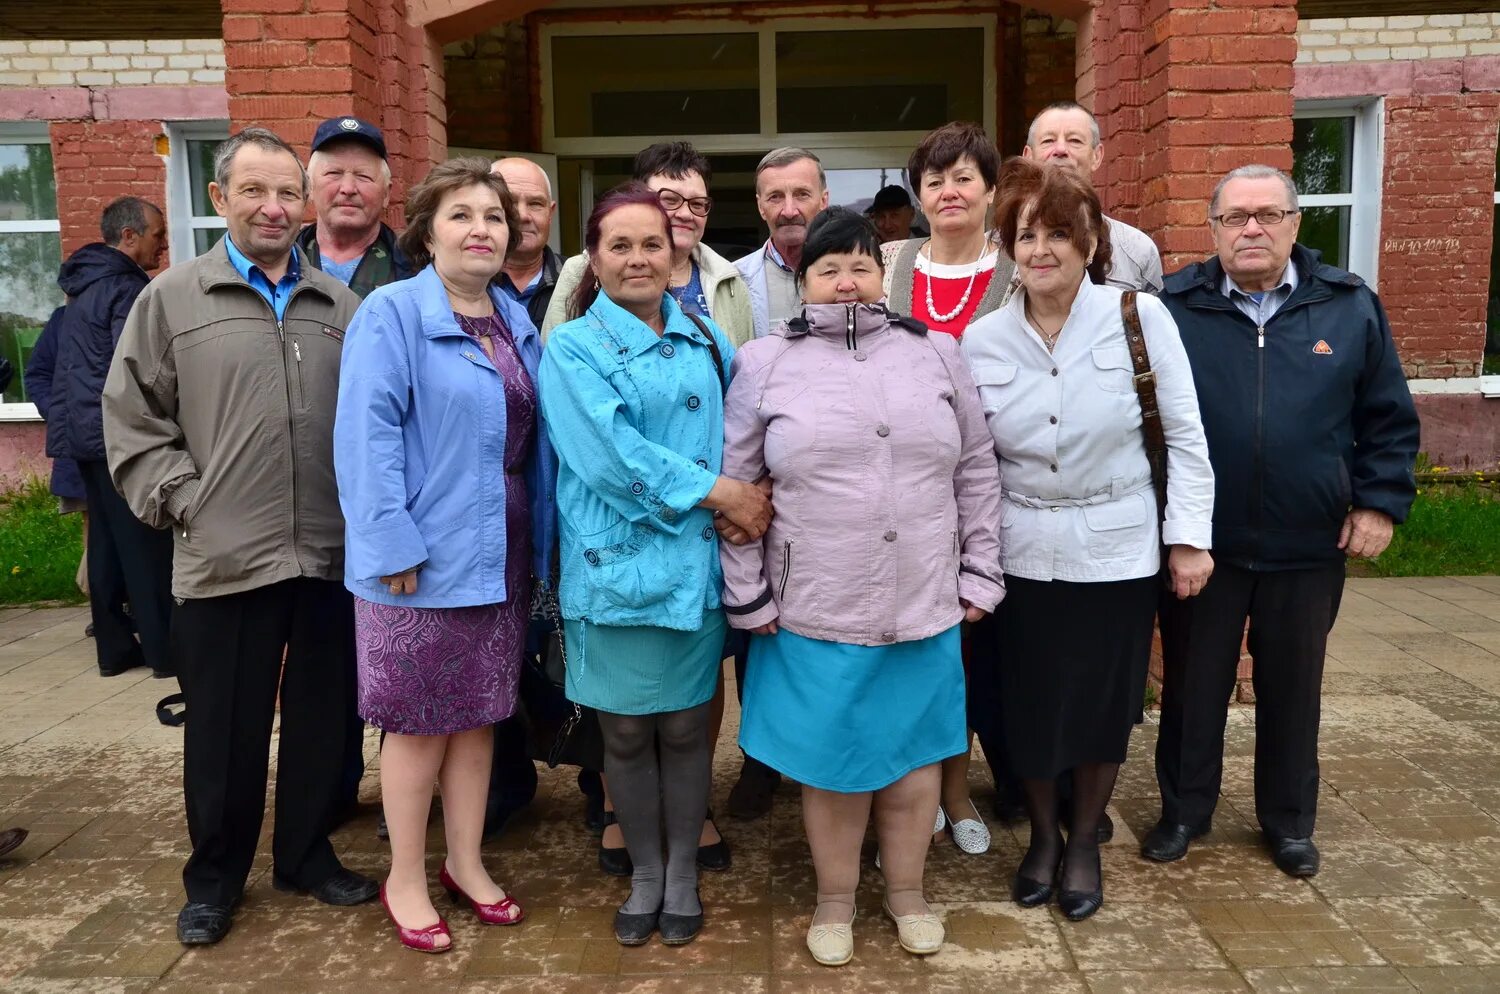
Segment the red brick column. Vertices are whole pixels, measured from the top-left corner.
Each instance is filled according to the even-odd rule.
[[[385,133],[393,174],[392,215],[398,217],[405,190],[446,154],[441,49],[424,30],[407,23],[405,0],[223,0],[226,79],[232,128],[264,125],[305,150],[319,119],[348,114],[376,123]]]
[[[1212,247],[1205,221],[1208,200],[1217,179],[1236,166],[1257,162],[1290,169],[1296,17],[1295,0],[1120,0],[1097,5],[1090,25],[1079,34],[1078,73],[1080,96],[1092,100],[1105,139],[1105,163],[1096,178],[1108,210],[1155,236],[1168,272],[1205,255]]]
[[[51,123],[50,132],[64,258],[87,243],[100,241],[99,220],[104,207],[119,196],[134,195],[165,209],[165,165],[155,146],[162,129],[160,122],[135,120],[62,120]]]

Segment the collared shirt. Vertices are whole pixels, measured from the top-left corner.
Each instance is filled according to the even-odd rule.
[[[274,284],[258,265],[249,260],[237,247],[227,233],[223,239],[229,259],[239,273],[272,307],[278,324],[283,321],[288,303],[297,284],[301,278],[299,257],[294,246],[291,252],[286,271],[280,281]]]
[[[765,268],[768,320],[772,326],[780,321],[789,319],[798,313],[800,303],[794,271],[786,263],[772,242],[768,240],[764,251],[769,264]]]
[[[1236,306],[1239,310],[1256,323],[1257,327],[1263,328],[1293,293],[1299,282],[1295,264],[1289,259],[1279,284],[1270,290],[1251,293],[1241,290],[1226,272],[1221,290]]]
[[[524,305],[533,297],[540,286],[546,269],[545,259],[533,277],[524,288],[518,289],[508,273],[502,272],[496,282],[502,291],[513,300]]]
[[[335,262],[325,257],[320,260],[320,267],[322,271],[337,279],[346,286],[350,285],[360,264],[366,255],[362,254],[344,262]]]

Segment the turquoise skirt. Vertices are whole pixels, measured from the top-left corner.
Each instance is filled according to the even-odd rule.
[[[964,680],[958,624],[943,632],[921,640],[882,646],[851,645],[807,638],[784,629],[771,636],[752,635],[744,686],[740,745],[747,754],[800,783],[830,791],[851,793],[880,790],[912,771],[967,751]]]
[[[609,626],[574,620],[564,620],[567,697],[580,705],[615,714],[640,715],[663,713],[698,706],[712,699],[722,663],[727,626],[722,610],[706,611],[701,628],[691,632],[648,626]]]

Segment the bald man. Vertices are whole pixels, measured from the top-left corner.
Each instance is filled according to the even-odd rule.
[[[552,194],[549,177],[537,164],[520,156],[499,159],[491,166],[491,172],[502,176],[515,200],[520,220],[521,239],[519,245],[511,246],[497,283],[506,294],[524,306],[536,326],[540,328],[557,282],[563,259],[547,245],[557,206]]]

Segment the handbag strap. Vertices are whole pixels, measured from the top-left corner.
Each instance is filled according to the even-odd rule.
[[[1159,523],[1164,519],[1167,496],[1167,450],[1156,390],[1156,378],[1151,366],[1137,307],[1137,292],[1132,290],[1121,294],[1121,312],[1134,371],[1133,381],[1139,400],[1148,461],[1156,497]]]
[[[704,336],[711,354],[717,379],[721,388],[721,395],[726,389],[724,378],[722,354],[713,335],[704,320],[696,313],[684,311],[685,315],[690,318]]]

